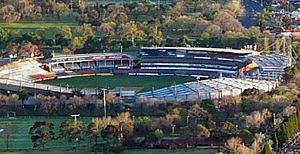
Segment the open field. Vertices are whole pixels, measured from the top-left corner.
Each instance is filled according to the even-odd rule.
[[[0,22],[0,27],[5,28],[12,30],[20,35],[21,35],[28,32],[36,32],[40,30],[42,30],[46,32],[43,37],[50,38],[54,38],[54,37],[57,32],[57,28],[61,27],[62,26],[69,26],[72,28],[74,28],[78,26],[78,21],[77,21],[75,16],[65,16],[67,17],[62,17],[58,20],[57,18],[51,17],[45,18],[44,21],[31,21],[33,22],[27,21],[22,21],[14,23]]]
[[[61,21],[63,22],[31,22],[33,23],[27,22],[10,23],[5,23],[1,22],[0,25],[0,27],[8,28],[13,29],[29,29],[46,28],[54,28],[64,26],[69,26],[73,27],[78,26],[76,22],[67,22]]]
[[[184,153],[193,154],[214,154],[218,151],[214,149],[189,149],[186,151],[182,149],[178,149],[174,151],[165,149],[129,149],[131,150],[126,150],[121,154],[151,154],[155,153],[166,154],[180,154]],[[3,152],[0,154],[54,154],[52,153],[59,154],[72,154],[76,153],[83,154],[91,153],[91,151],[87,148],[81,148],[76,150],[72,149],[54,149],[42,151],[35,151],[29,150],[23,151],[7,152]]]
[[[10,120],[5,117],[0,117],[0,128],[5,128],[5,125],[9,123],[13,126],[11,130],[13,131],[12,135],[9,140],[9,149],[31,149],[32,147],[30,136],[28,133],[31,126],[37,121],[50,121],[54,123],[54,128],[57,135],[58,133],[60,124],[65,120],[72,117],[17,117],[17,119],[12,119]],[[58,140],[59,141],[55,141],[48,143],[50,144],[46,144],[46,147],[55,147],[68,146],[72,148],[73,144],[71,144],[66,141],[62,141]],[[5,138],[4,140],[5,137],[0,132],[0,149],[6,149]],[[81,119],[83,120],[85,124],[87,124],[91,121],[91,117],[82,117]],[[88,144],[88,141],[84,141],[79,144]]]
[[[52,153],[60,154],[83,153],[90,153],[90,147],[87,140],[80,142],[78,149],[74,150],[72,148],[74,144],[71,144],[65,141],[53,141],[45,145],[47,146],[45,151],[36,150],[32,150],[32,145],[30,137],[28,133],[29,129],[33,125],[35,121],[44,120],[53,121],[56,133],[58,133],[59,124],[70,117],[41,117],[35,116],[37,117],[17,117],[17,119],[9,120],[5,117],[0,117],[0,128],[3,128],[3,124],[11,123],[13,132],[14,132],[9,141],[9,152],[5,152],[4,149],[6,149],[4,137],[0,134],[0,153],[9,154],[37,154],[41,153],[46,154],[54,154]],[[126,150],[123,154],[146,154],[159,153],[163,154],[180,153],[185,153],[185,149],[179,149],[174,152],[172,150],[160,149],[132,149],[130,150]],[[193,154],[210,154],[215,153],[218,151],[215,149],[188,149],[186,153]],[[89,123],[91,119],[90,117],[81,117],[85,124]]]
[[[116,87],[141,87],[143,92],[144,91],[148,91],[152,89],[152,87],[155,89],[166,87],[171,85],[175,83],[178,84],[195,80],[196,79],[191,77],[171,76],[135,76],[119,75],[116,75],[112,76],[97,76],[81,77],[66,79],[62,79],[43,81],[42,83],[57,85],[66,86],[67,84],[71,87],[82,88],[107,88],[112,89]]]

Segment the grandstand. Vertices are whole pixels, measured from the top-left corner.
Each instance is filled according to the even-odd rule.
[[[109,70],[115,68],[125,68],[129,69],[132,67],[132,63],[133,59],[132,57],[126,54],[116,53],[96,53],[92,54],[77,54],[65,56],[50,58],[45,60],[44,62],[46,66],[46,69],[52,72],[76,71],[78,71],[84,69],[90,69],[96,71],[100,69],[107,69]]]
[[[10,63],[5,64],[0,67],[0,78],[5,78],[12,79],[20,81],[32,81],[35,79],[31,77],[31,75],[38,74],[44,74],[48,72],[41,68],[41,66],[42,64],[38,62],[34,59],[25,59],[27,60],[22,60],[14,61]]]
[[[275,81],[271,81],[251,79],[224,78],[218,78],[212,79],[202,80],[175,85],[168,87],[151,91],[139,93],[137,95],[137,99],[141,96],[145,96],[149,99],[151,98],[155,98],[169,100],[180,100],[185,101],[191,98],[195,98],[203,100],[206,99],[217,99],[221,98],[225,96],[236,96],[241,94],[245,89],[254,88],[265,91],[269,91],[276,87],[278,83]]]
[[[197,48],[175,47],[143,47],[139,53],[138,57],[140,60],[140,67],[146,74],[149,70],[158,75],[185,75],[202,77],[207,78],[221,76],[219,75],[230,77],[235,77],[239,75],[239,70],[242,68],[247,66],[252,61],[247,58],[250,55],[256,54],[257,52],[246,50],[223,49],[219,48]]]
[[[259,65],[258,66],[256,69],[253,69],[245,72],[245,76],[248,78],[252,78],[268,80],[276,80],[280,78],[284,73],[284,69],[289,66],[289,59],[287,55],[283,54],[267,54],[265,55],[261,55],[251,56],[248,58],[252,60]]]

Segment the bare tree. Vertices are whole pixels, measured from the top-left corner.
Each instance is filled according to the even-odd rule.
[[[19,21],[21,16],[21,14],[20,13],[16,11],[15,7],[12,5],[5,5],[7,6],[2,6],[4,7],[0,8],[0,16],[2,20],[8,22],[8,23],[15,22]]]
[[[271,112],[267,109],[262,110],[264,111],[256,111],[252,112],[249,116],[246,117],[246,123],[247,127],[250,127],[261,128],[261,126],[267,123],[267,119],[271,117]]]

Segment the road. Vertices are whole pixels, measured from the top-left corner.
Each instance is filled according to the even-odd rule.
[[[240,19],[241,24],[242,23],[244,27],[248,28],[252,26],[255,26],[257,22],[256,23],[255,14],[256,14],[262,11],[263,9],[263,7],[258,3],[252,0],[243,0],[243,4],[245,8],[245,16]]]

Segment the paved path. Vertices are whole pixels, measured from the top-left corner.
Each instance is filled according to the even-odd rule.
[[[245,8],[246,12],[245,11],[245,16],[240,19],[240,21],[243,25],[244,26],[247,28],[252,27],[250,26],[255,26],[257,22],[256,23],[255,14],[256,14],[262,11],[263,9],[263,7],[258,3],[252,0],[243,0],[243,4]]]
[[[54,93],[65,94],[72,94],[72,91],[75,89],[69,88],[56,86],[44,84],[39,83],[25,82],[9,79],[4,78],[0,78],[0,89],[8,91],[18,91],[22,89],[26,89],[29,93],[34,94],[46,94],[50,91]]]

